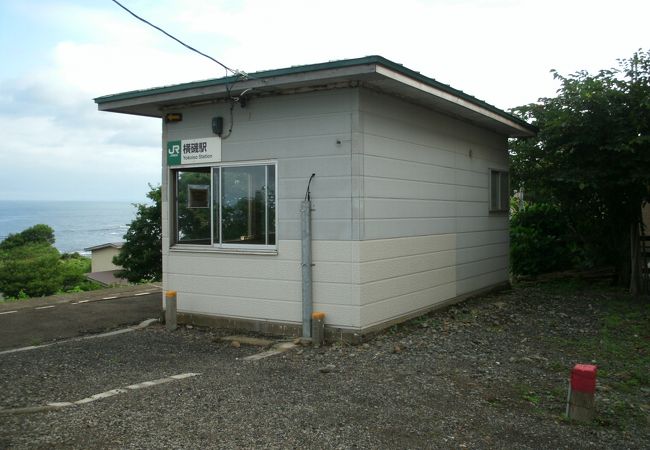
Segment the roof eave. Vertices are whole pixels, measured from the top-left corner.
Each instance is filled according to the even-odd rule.
[[[510,137],[527,137],[536,135],[534,127],[522,120],[486,103],[472,98],[452,88],[448,89],[448,86],[440,84],[436,85],[405,74],[401,71],[379,65],[376,72],[392,82],[390,89],[394,92],[399,92],[402,96],[409,97],[432,108],[497,131]]]
[[[98,110],[154,117],[161,117],[171,108],[204,102],[217,101],[248,90],[252,93],[278,93],[295,89],[314,89],[324,86],[333,86],[356,81],[376,87],[388,93],[393,93],[440,111],[477,124],[511,137],[527,137],[536,135],[536,128],[522,120],[485,102],[379,56],[370,57],[260,72],[251,75],[250,79],[237,81],[232,77],[124,93],[96,98]]]
[[[327,69],[318,71],[291,73],[270,77],[257,77],[232,83],[205,82],[193,83],[143,91],[139,91],[96,98],[96,102],[100,111],[105,111],[156,117],[164,116],[164,111],[177,105],[184,105],[206,101],[214,101],[227,98],[231,95],[236,96],[247,90],[252,93],[279,92],[286,90],[313,87],[317,85],[329,85],[354,80],[362,80],[367,76],[375,73],[375,64],[363,64],[355,66]]]

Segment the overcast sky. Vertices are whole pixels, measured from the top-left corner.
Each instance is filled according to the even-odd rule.
[[[629,57],[637,48],[650,48],[650,3],[646,0],[543,0],[458,0],[344,1],[121,0],[127,7],[228,66],[248,72],[378,54],[506,110],[554,94],[557,87],[548,70],[556,69],[565,75],[583,69],[594,71],[615,65],[617,58]],[[133,18],[109,0],[0,0],[0,126],[3,144],[0,148],[0,200],[109,200],[142,201],[150,183],[160,183],[160,120],[98,112],[92,98],[124,91],[225,76],[223,69]]]

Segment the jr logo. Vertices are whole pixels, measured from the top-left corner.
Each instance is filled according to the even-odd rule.
[[[181,155],[180,151],[181,147],[181,141],[169,141],[167,144],[167,164],[171,166],[172,165],[181,165]]]

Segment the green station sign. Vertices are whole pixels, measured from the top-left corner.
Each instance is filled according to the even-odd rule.
[[[212,137],[208,138],[204,138],[183,140],[167,141],[167,166],[173,166],[202,163],[221,162],[221,138],[217,137]]]

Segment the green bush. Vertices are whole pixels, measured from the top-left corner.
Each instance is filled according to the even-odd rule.
[[[16,297],[26,294],[31,297],[51,295],[58,291],[62,284],[62,277],[59,260],[60,256],[58,250],[47,243],[28,243],[5,250],[0,252],[0,290],[6,297]]]
[[[116,274],[132,282],[149,281],[158,281],[162,279],[162,242],[161,231],[162,227],[161,216],[161,186],[154,187],[150,186],[151,190],[146,196],[153,202],[149,204],[136,204],[137,209],[136,218],[130,223],[128,231],[124,236],[125,241],[118,255],[113,258],[113,263],[124,268]]]
[[[53,245],[55,241],[54,232],[52,228],[44,224],[38,224],[21,231],[23,232],[9,234],[0,244],[0,251],[12,249],[27,244],[33,244],[40,243]]]
[[[20,233],[9,235],[4,241],[0,242],[0,290],[6,298],[22,299],[29,297],[40,297],[65,292],[74,292],[98,289],[100,285],[85,278],[85,273],[90,272],[91,260],[76,253],[60,255],[59,251],[53,246],[54,240],[54,232],[49,226],[40,224],[29,228]]]
[[[567,219],[559,208],[548,204],[533,204],[515,213],[510,219],[510,252],[511,270],[514,275],[536,275],[566,269],[572,267],[574,250],[567,239],[569,234]]]
[[[71,291],[75,291],[75,288],[80,289],[80,286],[88,281],[84,274],[91,272],[91,260],[76,253],[70,254],[64,253],[61,257],[59,262],[62,279],[62,289],[64,292]]]

